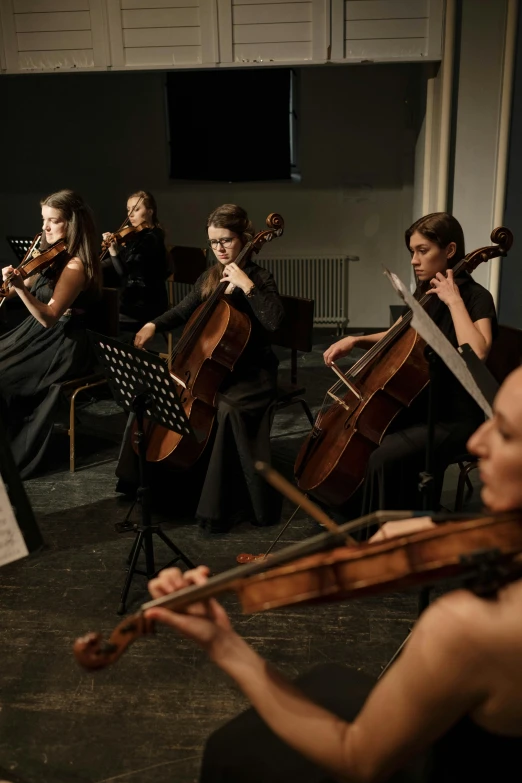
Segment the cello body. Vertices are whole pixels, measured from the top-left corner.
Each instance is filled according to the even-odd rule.
[[[310,435],[301,448],[295,464],[295,473],[298,485],[301,490],[332,506],[339,506],[346,502],[362,483],[371,453],[378,447],[390,425],[399,412],[408,407],[429,382],[429,365],[424,355],[425,343],[413,329],[409,328],[377,360],[359,376],[348,375],[351,384],[361,397],[349,389],[343,393],[342,404],[333,404],[316,422]]]
[[[332,401],[327,409],[320,412],[310,434],[301,447],[294,468],[297,484],[302,491],[333,507],[343,506],[362,483],[371,454],[380,444],[395,417],[411,404],[429,382],[429,366],[424,354],[426,344],[410,325],[412,315],[410,311],[345,374],[334,368],[341,379],[328,393]],[[452,269],[455,276],[462,271],[470,273],[481,263],[500,256],[506,256],[513,242],[513,235],[506,227],[498,227],[491,233],[491,240],[498,244],[477,249],[460,260]],[[425,308],[431,300],[429,294],[425,294],[418,302]]]
[[[170,371],[177,385],[177,391],[195,437],[178,434],[147,419],[145,431],[147,447],[146,454],[147,461],[154,462],[166,461],[171,468],[181,470],[191,468],[202,454],[210,438],[216,414],[216,400],[219,389],[227,376],[234,368],[250,339],[251,325],[249,317],[235,308],[226,295],[227,282],[222,282],[206,300],[195,309],[187,323],[170,359]],[[244,246],[235,262],[240,268],[253,252],[257,253],[264,244],[282,235],[284,228],[283,218],[275,212],[266,218],[267,229],[260,232]],[[134,422],[132,442],[133,448],[137,453],[136,427]]]
[[[217,304],[194,345],[189,340],[184,350],[175,355],[170,372],[178,382],[177,388],[184,410],[197,436],[197,440],[183,436],[154,423],[150,422],[147,429],[147,460],[153,462],[166,460],[172,468],[181,469],[191,467],[201,455],[210,437],[216,412],[215,403],[218,391],[225,378],[233,369],[249,340],[251,327],[249,317],[234,308],[224,297]],[[186,324],[183,335],[189,334],[205,306],[204,302],[195,311]]]

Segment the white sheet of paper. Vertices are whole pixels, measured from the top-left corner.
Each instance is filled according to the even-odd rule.
[[[488,418],[492,417],[493,413],[490,405],[482,393],[475,381],[465,362],[423,308],[413,296],[397,275],[386,269],[384,271],[399,295],[412,310],[413,316],[411,325],[444,362],[450,370],[477,403]]]
[[[2,477],[0,475],[0,566],[4,565],[28,555],[28,551],[23,537],[15,517]]]

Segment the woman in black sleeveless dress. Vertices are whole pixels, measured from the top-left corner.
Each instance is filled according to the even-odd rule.
[[[41,202],[43,230],[40,246],[41,250],[65,238],[69,259],[43,271],[39,276],[28,278],[24,284],[18,272],[11,267],[2,269],[3,277],[14,274],[8,297],[19,296],[28,311],[28,317],[13,330],[0,338],[0,414],[9,437],[15,461],[24,480],[34,472],[43,459],[59,406],[60,382],[92,372],[93,358],[86,332],[88,318],[99,297],[101,279],[93,218],[90,209],[79,195],[70,190],[63,190],[49,196]]]
[[[377,682],[341,666],[323,668],[296,685],[285,680],[233,630],[223,607],[213,599],[193,605],[184,615],[158,608],[147,610],[147,618],[168,624],[199,644],[219,667],[234,679],[255,708],[233,720],[210,737],[204,756],[201,783],[288,783],[333,783],[333,779],[363,783],[380,781],[438,783],[511,783],[519,780],[522,751],[522,677],[520,663],[522,655],[522,578],[518,577],[485,598],[467,589],[453,590],[431,604],[418,620],[400,656]],[[478,458],[482,482],[481,498],[492,513],[516,511],[521,520],[522,494],[522,367],[509,375],[495,398],[493,418],[481,425],[466,445]],[[155,599],[192,584],[205,584],[209,570],[202,566],[183,575],[178,569],[168,569],[148,585]],[[375,537],[381,539],[415,532],[435,526],[429,518],[387,523]]]

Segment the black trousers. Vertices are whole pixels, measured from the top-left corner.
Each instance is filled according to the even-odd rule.
[[[323,770],[310,762],[277,737],[259,716],[255,709],[250,708],[213,733],[207,741],[203,756],[200,783],[333,783],[333,779]],[[310,699],[347,721],[353,721],[375,684],[373,679],[355,670],[335,664],[328,664],[314,669],[297,680],[296,684]],[[424,761],[420,760],[389,778],[391,783],[422,783],[424,774]]]

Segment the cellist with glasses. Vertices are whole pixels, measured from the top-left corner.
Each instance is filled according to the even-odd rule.
[[[273,276],[250,258],[241,268],[235,262],[242,250],[254,236],[253,225],[244,209],[234,204],[225,204],[212,211],[207,220],[208,243],[217,260],[197,280],[192,291],[178,305],[143,326],[136,336],[134,345],[144,349],[156,333],[164,333],[186,323],[198,307],[209,298],[222,282],[229,283],[224,294],[234,309],[248,316],[250,335],[244,351],[218,391],[215,430],[201,458],[188,470],[174,472],[160,462],[149,464],[149,477],[157,489],[156,496],[164,490],[165,497],[176,497],[176,510],[195,515],[202,527],[210,533],[225,533],[234,525],[247,521],[260,526],[275,524],[279,521],[281,504],[277,493],[268,491],[254,469],[255,460],[270,461],[271,402],[275,399],[278,361],[270,345],[270,335],[279,325],[283,317],[283,308]],[[136,462],[127,437],[117,470],[119,491],[132,491]]]

